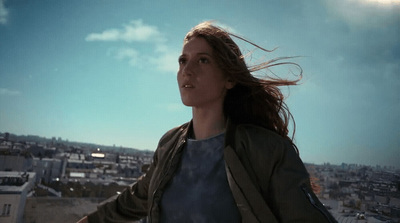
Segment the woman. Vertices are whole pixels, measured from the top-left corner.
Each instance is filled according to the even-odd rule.
[[[79,222],[120,222],[138,220],[147,216],[150,222],[336,222],[312,192],[308,174],[288,133],[288,122],[291,115],[287,109],[278,86],[293,85],[297,82],[277,79],[264,80],[253,77],[252,72],[280,64],[274,60],[248,68],[238,46],[231,38],[229,33],[209,22],[204,22],[193,28],[184,39],[182,54],[179,58],[178,84],[183,105],[192,106],[192,121],[167,132],[161,139],[148,172],[131,187],[118,196],[110,199],[99,206],[97,211],[84,218]]]

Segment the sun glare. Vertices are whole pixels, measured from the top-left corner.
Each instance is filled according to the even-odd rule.
[[[400,4],[400,0],[366,0],[366,2],[372,3],[376,3],[380,4],[389,5]]]

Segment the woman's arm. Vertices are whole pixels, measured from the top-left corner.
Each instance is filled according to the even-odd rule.
[[[236,151],[241,158],[241,162],[245,167],[254,185],[258,187],[264,199],[279,222],[337,222],[321,203],[312,191],[310,183],[309,175],[295,148],[290,141],[270,131],[263,128],[249,125],[242,125],[238,130],[235,139]]]
[[[87,219],[89,223],[109,223],[129,221],[139,220],[147,216],[148,208],[148,191],[150,180],[155,167],[154,160],[147,173],[138,179],[138,181],[131,186],[126,189],[119,195],[114,196],[101,203],[98,207],[96,211],[88,215]]]
[[[86,215],[85,217],[84,217],[77,222],[78,223],[88,223],[88,219]]]
[[[116,195],[102,202],[98,207],[96,211],[81,219],[76,223],[106,223],[125,222],[129,222],[142,219],[147,216],[148,208],[148,190],[150,181],[157,162],[157,157],[155,152],[152,163],[149,168],[146,174],[139,178],[138,181],[123,191],[120,195]]]
[[[151,186],[150,181],[153,183],[153,178],[156,178],[157,173],[160,174],[159,168],[163,169],[162,167],[165,163],[159,161],[166,160],[165,155],[174,145],[183,127],[177,127],[166,133],[160,140],[157,148],[154,154],[152,162],[146,174],[139,178],[137,182],[125,190],[120,194],[108,199],[100,204],[97,210],[81,220],[83,223],[87,222],[92,223],[105,223],[130,222],[142,219],[148,215],[149,203],[149,199],[152,195],[149,191]]]
[[[270,202],[274,212],[276,213],[281,223],[282,222],[325,222],[330,223],[336,221],[319,200],[314,193],[311,187],[309,175],[305,167],[298,154],[290,143],[284,143],[285,148],[282,148],[282,152],[280,160],[277,162],[271,177],[270,192]]]

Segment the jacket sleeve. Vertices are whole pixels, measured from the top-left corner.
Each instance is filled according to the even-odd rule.
[[[257,185],[264,199],[279,222],[312,222],[319,223],[328,222],[328,223],[336,221],[314,194],[311,188],[309,175],[297,152],[291,142],[272,132],[264,128],[245,128],[240,131],[242,134],[235,140],[240,140],[236,144],[239,149],[240,156],[254,184]]]
[[[277,149],[281,150],[278,154],[275,166],[271,175],[269,191],[269,203],[271,204],[273,212],[275,212],[280,222],[336,222],[336,221],[319,200],[314,193],[311,187],[310,182],[309,175],[302,161],[290,142],[284,141]]]
[[[100,204],[95,212],[91,213],[88,217],[89,223],[103,223],[130,222],[134,221],[139,220],[147,216],[148,212],[148,191],[151,178],[157,163],[157,157],[155,152],[152,163],[149,168],[146,174],[139,178],[137,182],[123,191],[120,195],[113,196]]]

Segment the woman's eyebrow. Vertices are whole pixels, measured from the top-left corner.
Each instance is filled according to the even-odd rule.
[[[207,52],[200,52],[195,54],[196,55],[206,55],[212,57],[212,54]],[[184,53],[179,56],[180,57],[182,57],[188,55]]]
[[[197,53],[197,55],[203,55],[212,56],[210,53],[206,52],[199,52],[201,53]]]

